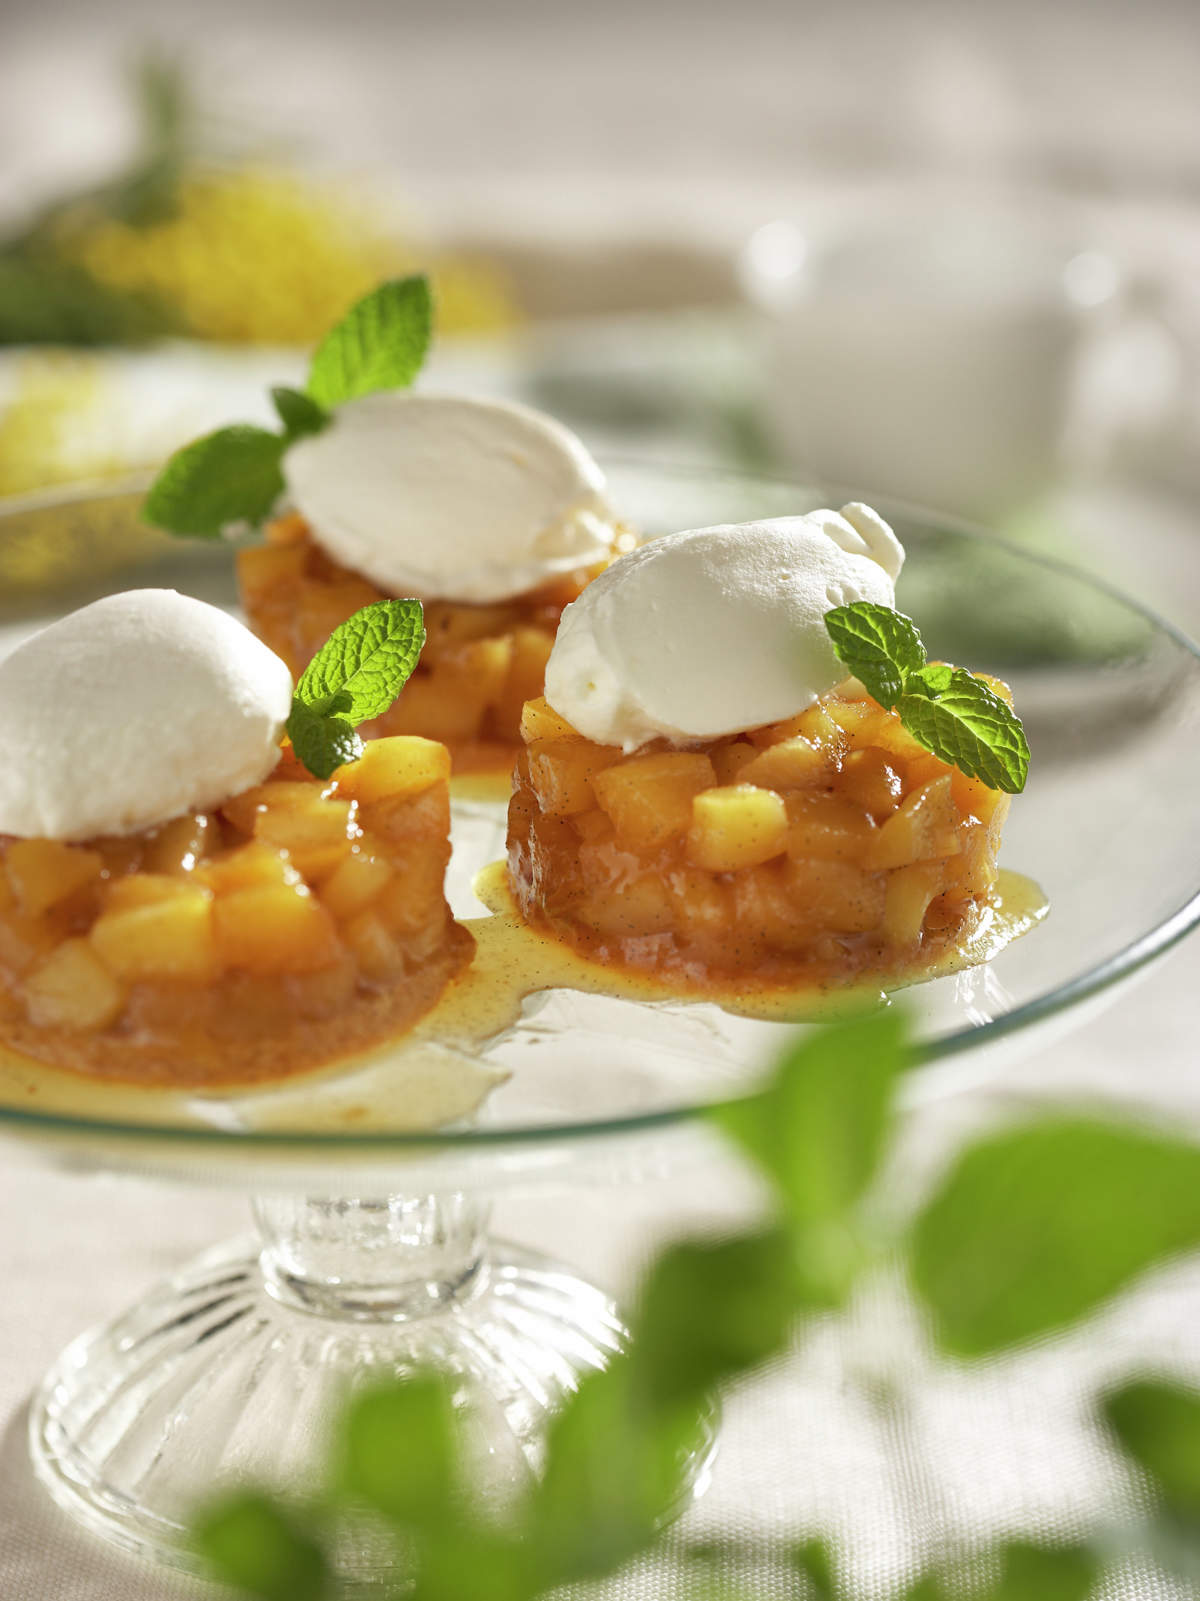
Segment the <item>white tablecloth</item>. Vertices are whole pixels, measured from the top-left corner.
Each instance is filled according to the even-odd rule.
[[[1086,1397],[1101,1379],[1149,1360],[1200,1373],[1200,1264],[1183,1264],[1156,1274],[1088,1330],[979,1370],[934,1363],[909,1307],[893,1283],[874,1284],[849,1316],[811,1330],[794,1357],[741,1387],[728,1402],[714,1483],[682,1528],[697,1537],[830,1530],[841,1540],[865,1595],[886,1595],[903,1572],[941,1539],[984,1538],[1031,1527],[1049,1537],[1091,1527],[1136,1505],[1135,1492],[1106,1446],[1086,1426]],[[49,1362],[72,1336],[126,1307],[146,1285],[215,1240],[246,1225],[244,1201],[217,1193],[64,1176],[33,1166],[9,1145],[0,1150],[0,1505],[0,1597],[5,1601],[175,1601],[215,1594],[210,1587],[143,1566],[76,1530],[31,1479],[25,1441],[28,1397]],[[1148,1107],[1200,1129],[1200,1085],[1192,1044],[1200,1014],[1194,986],[1197,945],[1178,949],[1113,1011],[992,1085],[925,1110],[905,1132],[905,1166],[927,1172],[981,1125],[1061,1096],[1103,1096],[1109,1103]],[[619,1293],[628,1289],[655,1243],[671,1234],[721,1223],[745,1205],[745,1185],[733,1167],[727,1173],[660,1181],[632,1190],[591,1189],[566,1194],[553,1206],[510,1198],[497,1210],[497,1231],[555,1254]],[[620,1597],[672,1595],[670,1573],[641,1571],[615,1587]],[[1135,1572],[1116,1594],[1154,1601],[1176,1594],[1153,1575]],[[903,1408],[883,1419],[867,1399],[880,1376],[899,1386]]]

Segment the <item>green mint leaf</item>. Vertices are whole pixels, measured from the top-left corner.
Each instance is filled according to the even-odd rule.
[[[937,1574],[925,1574],[913,1582],[903,1593],[903,1601],[952,1601]]]
[[[919,631],[908,617],[872,602],[858,602],[829,610],[824,619],[837,657],[884,708],[897,710],[906,728],[932,753],[994,789],[1017,794],[1025,787],[1029,764],[1029,750],[1023,727],[1012,709],[972,673],[940,663],[928,664]]]
[[[173,534],[217,538],[231,525],[260,522],[268,516],[285,487],[280,464],[287,440],[262,428],[234,424],[185,445],[171,456],[151,487],[143,507],[144,520]]]
[[[414,380],[424,361],[432,333],[432,300],[429,281],[423,274],[385,282],[354,305],[344,318],[324,337],[312,360],[306,391],[321,408],[331,409],[353,398],[381,390],[407,387]]]
[[[553,1587],[607,1575],[647,1547],[683,1493],[689,1458],[700,1442],[704,1412],[687,1406],[647,1408],[627,1357],[617,1357],[605,1370],[588,1374],[549,1424],[544,1471],[530,1499],[523,1542],[538,1582],[527,1593],[541,1595]]]
[[[825,614],[825,624],[838,658],[880,704],[889,710],[899,697],[907,674],[924,666],[926,653],[919,634],[911,619],[885,606],[863,601],[835,608]]]
[[[1011,708],[985,684],[966,670],[955,668],[947,687],[937,690],[935,699],[927,693],[909,693],[907,682],[895,706],[905,726],[920,743],[944,761],[997,790],[1018,794],[1025,786],[1031,755],[1021,722]]]
[[[899,1077],[912,1060],[903,1011],[892,1007],[819,1030],[799,1041],[782,1059],[770,1084],[756,1095],[713,1107],[707,1115],[752,1158],[772,1183],[792,1224],[800,1227],[844,1217],[865,1190],[875,1172],[890,1130],[893,1099]]]
[[[309,771],[322,780],[330,778],[337,769],[362,755],[363,745],[353,723],[335,710],[312,707],[301,701],[294,699],[286,727],[297,757]]]
[[[923,694],[935,699],[950,688],[954,678],[954,669],[945,663],[931,663],[906,675],[903,686],[906,693]]]
[[[296,1523],[290,1514],[263,1495],[247,1493],[234,1496],[211,1508],[198,1522],[193,1533],[194,1546],[214,1578],[262,1601],[320,1601],[331,1593],[330,1571],[319,1546]]]
[[[506,1530],[468,1522],[461,1512],[452,1529],[433,1540],[425,1539],[421,1553],[419,1584],[403,1590],[404,1595],[419,1594],[423,1601],[464,1601],[468,1598],[484,1598],[488,1601],[530,1601],[541,1592],[532,1577],[533,1555],[524,1542],[509,1535]],[[397,1595],[393,1587],[379,1594],[378,1601]]]
[[[777,1228],[726,1240],[679,1243],[663,1252],[651,1269],[634,1312],[631,1363],[646,1410],[700,1404],[714,1386],[767,1359],[780,1348],[804,1301],[794,1240],[785,1229]]]
[[[425,640],[422,604],[413,598],[373,602],[340,625],[309,664],[296,687],[286,729],[298,758],[317,778],[328,779],[338,767],[361,756],[362,743],[355,731],[359,724],[381,715],[391,706],[415,666]]]
[[[1084,1601],[1091,1595],[1098,1576],[1098,1563],[1090,1552],[1079,1546],[1047,1546],[1014,1539],[1000,1549],[1000,1574],[985,1590],[979,1601]]]
[[[314,709],[338,710],[354,725],[379,716],[391,706],[413,670],[424,644],[425,634],[422,604],[416,599],[381,600],[363,608],[336,629],[305,670],[296,687],[296,698]],[[335,696],[340,700],[336,708],[329,704]]]
[[[289,443],[301,437],[318,433],[326,427],[331,419],[328,413],[305,392],[286,386],[276,386],[271,389],[272,401],[283,425]]]
[[[827,1543],[818,1537],[811,1537],[796,1545],[789,1554],[793,1565],[806,1579],[815,1601],[834,1601],[837,1594],[837,1582],[832,1554]]]
[[[447,1378],[428,1372],[376,1387],[354,1397],[342,1424],[340,1485],[346,1494],[373,1507],[395,1523],[429,1532],[452,1525],[456,1511],[456,1441],[453,1399]]]
[[[960,1158],[914,1223],[910,1239],[913,1283],[933,1315],[935,1333],[944,1349],[963,1356],[983,1355],[1060,1328],[1088,1314],[1149,1267],[1181,1251],[1200,1246],[1200,1147],[1164,1136],[1094,1122],[1052,1121],[995,1135],[972,1147]]]
[[[1102,1402],[1103,1415],[1125,1450],[1153,1481],[1172,1511],[1192,1520],[1200,1518],[1200,1390],[1162,1379],[1136,1380],[1108,1394]]]

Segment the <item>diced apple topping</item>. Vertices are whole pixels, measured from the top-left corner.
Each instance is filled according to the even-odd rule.
[[[475,604],[429,601],[424,608],[427,638],[421,661],[394,706],[367,731],[382,735],[413,735],[450,745],[457,765],[507,770],[521,738],[520,725],[526,704],[536,704],[542,695],[546,666],[562,612],[594,574],[595,569],[561,575],[534,591],[500,603]],[[365,604],[385,598],[375,586],[338,565],[316,545],[302,519],[290,515],[271,525],[267,546],[239,552],[238,571],[243,602],[252,628],[299,675],[334,628]],[[551,723],[549,713],[538,739],[579,737]]]
[[[64,941],[28,977],[24,986],[25,1003],[30,1022],[41,1028],[55,1028],[76,1031],[94,1031],[105,1028],[117,1018],[125,1002],[125,990],[94,952],[86,939],[76,938]]]
[[[792,973],[806,964],[849,971],[896,961],[931,939],[947,940],[970,923],[996,881],[995,859],[1008,799],[934,757],[854,679],[833,694],[787,720],[688,751],[657,746],[630,756],[585,740],[539,697],[526,704],[509,818],[509,875],[522,910],[601,958],[674,967],[692,982],[698,974],[753,970]]]
[[[450,773],[450,758],[446,747],[430,739],[417,736],[395,736],[369,742],[357,761],[339,770],[336,776],[340,793],[355,798],[361,805],[369,805],[380,800],[412,797],[448,780]]]
[[[555,816],[565,816],[592,809],[596,804],[592,780],[601,775],[606,767],[619,760],[620,752],[615,749],[577,740],[535,740],[527,747],[527,758],[532,781],[539,795],[543,811]]]
[[[788,820],[784,799],[774,790],[757,788],[745,781],[731,786],[711,789],[695,797],[692,807],[692,819],[687,841],[687,854],[691,862],[712,872],[729,872],[761,864],[783,853],[787,846]]]
[[[619,838],[637,850],[648,851],[687,831],[691,824],[695,797],[716,784],[716,775],[710,757],[699,753],[669,752],[633,758],[605,769],[595,778],[593,787],[602,810],[608,815]]]
[[[210,983],[217,974],[217,957],[213,929],[213,897],[203,886],[183,883],[177,893],[146,902],[107,909],[93,925],[89,937],[95,952],[107,969],[128,981],[176,979],[192,983]]]
[[[368,742],[361,758],[324,783],[313,779],[285,750],[272,777],[207,814],[185,816],[140,835],[69,845],[50,840],[0,840],[0,1028],[19,1023],[81,1037],[111,1030],[127,1016],[133,1020],[128,1050],[155,1028],[195,1041],[219,1031],[224,1062],[234,1055],[240,1028],[247,1048],[301,1019],[322,1022],[381,992],[414,982],[423,1010],[437,992],[419,977],[422,964],[435,960],[450,972],[470,946],[451,921],[442,888],[449,852],[449,753],[433,741],[406,735]]]
[[[35,917],[68,898],[86,885],[99,879],[103,866],[102,857],[95,851],[49,839],[17,839],[8,846],[4,861],[6,875],[20,909],[26,916]]]

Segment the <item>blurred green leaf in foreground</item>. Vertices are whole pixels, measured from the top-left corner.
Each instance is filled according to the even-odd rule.
[[[709,1114],[767,1180],[773,1212],[757,1227],[723,1239],[675,1243],[650,1267],[633,1308],[630,1345],[606,1370],[588,1375],[550,1425],[543,1471],[504,1520],[483,1512],[472,1492],[450,1377],[422,1373],[373,1390],[352,1402],[340,1437],[325,1499],[305,1521],[254,1492],[225,1497],[203,1513],[197,1540],[214,1573],[261,1601],[319,1601],[336,1593],[332,1567],[312,1533],[370,1509],[394,1540],[407,1594],[421,1601],[530,1601],[564,1585],[602,1578],[651,1551],[685,1492],[689,1457],[713,1426],[712,1397],[721,1387],[786,1351],[809,1318],[845,1303],[866,1270],[899,1252],[928,1311],[935,1340],[952,1356],[989,1353],[1084,1317],[1143,1271],[1200,1239],[1200,1151],[1181,1141],[1097,1122],[1059,1120],[991,1136],[959,1157],[909,1224],[882,1225],[877,1180],[889,1148],[898,1082],[915,1057],[899,1012],[888,1010],[811,1035],[787,1054],[762,1092]],[[1175,1546],[1200,1562],[1200,1393],[1143,1378],[1108,1394],[1103,1409],[1110,1431],[1156,1489]],[[1098,1594],[1116,1546],[1048,1545],[1012,1538],[987,1551],[948,1553],[910,1581],[904,1601],[1081,1601]],[[815,1601],[854,1601],[826,1542],[798,1532],[747,1552],[712,1546],[680,1554],[682,1592],[702,1601],[749,1601],[770,1571],[773,1591]]]

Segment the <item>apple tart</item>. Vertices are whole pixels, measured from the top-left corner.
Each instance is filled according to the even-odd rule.
[[[511,886],[522,913],[595,960],[653,969],[700,987],[751,975],[780,983],[853,977],[858,972],[893,970],[962,938],[988,903],[1009,797],[934,756],[855,680],[847,681],[794,718],[680,750],[661,739],[630,753],[585,739],[541,698],[526,706],[509,815],[508,857]],[[996,694],[1009,699],[1006,685],[985,679]]]
[[[472,957],[473,940],[451,917],[442,888],[449,852],[449,756],[444,747],[416,736],[376,740],[326,782],[312,776],[286,746],[269,778],[219,804],[135,833],[76,842],[47,838],[0,837],[0,1042],[44,1062],[92,1075],[150,1083],[213,1083],[274,1078],[362,1051],[410,1028]]]

